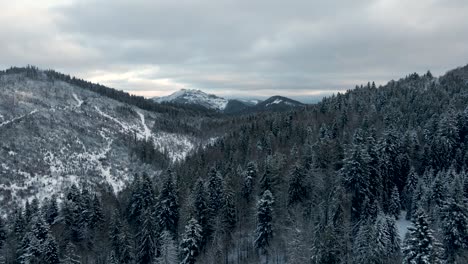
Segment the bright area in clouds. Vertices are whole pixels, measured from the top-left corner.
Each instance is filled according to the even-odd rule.
[[[352,88],[356,85],[373,81],[379,84],[416,72],[422,73],[430,69],[436,76],[450,69],[468,63],[468,0],[332,0],[324,1],[302,0],[180,0],[176,1],[144,0],[123,1],[119,0],[18,0],[12,1],[0,0],[0,35],[0,66],[4,68],[29,64],[56,70],[137,94],[147,96],[165,95],[182,88],[193,88],[228,97],[263,97],[279,94],[306,101],[312,98]]]

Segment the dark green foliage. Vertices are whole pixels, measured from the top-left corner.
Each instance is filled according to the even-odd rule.
[[[201,250],[202,236],[201,231],[202,233],[202,227],[198,223],[196,219],[192,218],[188,223],[186,227],[185,226],[185,231],[183,239],[181,243],[182,255],[183,258],[181,264],[193,264],[196,262],[196,258]]]
[[[468,213],[465,203],[456,201],[453,199],[448,199],[443,206],[441,214],[442,222],[443,239],[444,251],[450,264],[451,262],[452,264],[463,251],[468,249]]]
[[[136,263],[141,264],[153,263],[156,256],[157,250],[158,237],[156,221],[154,214],[149,209],[145,209],[141,215],[139,231],[136,238],[137,243],[136,254]]]
[[[267,255],[270,244],[273,237],[273,228],[272,224],[273,218],[273,207],[274,199],[272,194],[269,190],[265,190],[263,194],[257,204],[257,227],[255,233],[255,247],[263,254]]]
[[[413,227],[409,227],[409,235],[405,242],[403,250],[404,258],[403,263],[408,264],[416,263],[427,264],[436,264],[441,263],[441,253],[440,246],[438,242],[433,235],[433,231],[431,230],[427,216],[422,210],[418,210],[414,216],[413,223]]]
[[[307,197],[307,189],[305,185],[306,184],[304,180],[305,176],[303,170],[300,166],[299,164],[295,164],[289,176],[288,202],[289,205],[294,205],[294,204],[303,202]]]
[[[177,229],[179,220],[179,208],[177,195],[177,191],[174,184],[172,172],[169,170],[167,173],[165,182],[163,184],[162,189],[158,198],[157,219],[161,230],[167,230],[175,237],[177,233]]]

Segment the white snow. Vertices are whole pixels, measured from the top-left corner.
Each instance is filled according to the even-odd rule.
[[[401,239],[403,241],[405,237],[408,232],[408,226],[409,228],[412,224],[411,221],[406,220],[406,216],[407,212],[405,211],[401,211],[400,215],[397,221],[396,222],[397,229]]]
[[[36,109],[27,114],[19,116],[20,117],[16,117],[10,120],[8,120],[2,123],[0,123],[0,127],[4,126],[8,124],[21,119],[29,115],[31,115],[37,112],[38,110]]]
[[[275,99],[273,102],[269,103],[266,105],[267,107],[274,104],[279,104],[284,101],[280,99]]]
[[[220,110],[224,110],[227,106],[228,100],[225,99],[212,94],[208,94],[200,90],[190,89],[182,89],[170,95],[156,98],[153,98],[154,101],[159,103],[164,102],[173,102],[179,100],[183,101],[185,103],[196,104],[211,108],[212,109]]]
[[[74,98],[77,102],[76,108],[77,106],[78,108],[82,106],[80,105],[82,105],[84,101],[80,100],[76,94],[74,93],[72,94]]]
[[[134,133],[138,139],[148,139],[152,138],[156,149],[163,152],[167,152],[167,153],[173,162],[180,161],[184,159],[195,147],[190,138],[184,135],[177,134],[173,133],[162,132],[162,131],[153,134],[149,128],[147,127],[145,119],[143,114],[139,112],[140,120],[143,126],[143,132],[135,126],[124,123],[113,117],[103,112],[97,107],[95,106],[96,111],[101,115],[119,124],[122,128],[121,132],[126,133],[130,132]]]
[[[145,118],[144,114],[140,113],[142,112],[137,112],[140,117],[142,125],[144,130],[143,134],[145,138],[145,140],[147,140],[151,137],[152,137],[151,131],[147,126],[145,122]]]

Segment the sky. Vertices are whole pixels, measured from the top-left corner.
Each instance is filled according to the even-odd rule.
[[[229,98],[263,98],[274,95],[284,95],[306,102],[372,81],[383,85],[392,79],[398,79],[414,72],[425,73],[428,69],[435,75],[441,75],[450,69],[468,64],[468,0],[332,0],[323,1],[307,0],[164,0],[39,0],[0,0],[0,67],[33,65],[46,69],[53,69],[88,80],[147,97],[167,95],[182,88],[197,89]]]

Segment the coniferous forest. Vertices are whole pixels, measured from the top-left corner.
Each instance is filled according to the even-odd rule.
[[[317,103],[287,111],[226,115],[194,107],[155,103],[51,71],[44,71],[48,78],[69,83],[124,103],[160,113],[169,113],[171,117],[157,127],[192,135],[216,136],[212,143],[198,148],[183,160],[172,162],[161,153],[151,153],[143,140],[127,149],[156,173],[145,172],[128,175],[131,180],[120,192],[115,193],[105,188],[96,189],[84,184],[68,186],[60,197],[54,195],[42,200],[31,198],[0,216],[0,263],[97,264],[248,263],[336,263],[417,264],[468,263],[468,90],[467,67],[453,70],[438,78],[428,72],[422,75],[414,73],[403,78],[378,87],[372,82],[326,98]],[[32,68],[15,68],[1,74],[34,73],[39,70]]]

